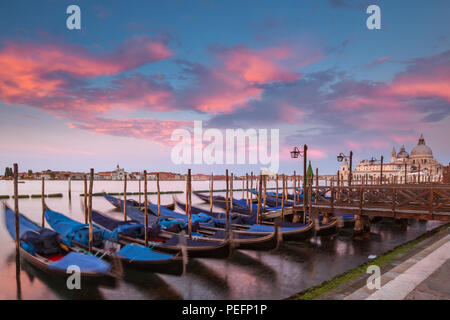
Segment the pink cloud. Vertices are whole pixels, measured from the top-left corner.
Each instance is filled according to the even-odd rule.
[[[250,49],[242,46],[227,49],[220,53],[220,56],[223,61],[225,68],[249,82],[252,83],[262,84],[275,81],[286,82],[291,82],[300,78],[299,74],[290,71],[286,68],[282,66],[280,62],[290,56],[290,48],[286,47],[271,47],[259,50]]]
[[[136,37],[128,40],[111,54],[101,55],[92,53],[78,46],[43,44],[7,44],[0,49],[0,99],[7,103],[25,103],[33,105],[33,101],[52,96],[58,97],[64,94],[64,90],[70,83],[69,77],[90,78],[105,75],[113,75],[123,71],[133,69],[148,62],[152,62],[171,57],[172,54],[164,41],[145,37]]]
[[[67,123],[67,127],[74,129],[81,129],[100,134],[119,136],[131,137],[139,139],[150,140],[165,145],[171,142],[170,138],[174,130],[185,126],[192,125],[192,122],[182,121],[162,121],[155,119],[123,119],[119,120],[115,119],[97,118],[92,118],[87,121],[82,123]]]
[[[243,45],[228,47],[216,47],[211,50],[218,59],[218,64],[208,68],[197,65],[189,65],[195,70],[191,71],[195,76],[196,86],[187,91],[188,100],[195,109],[213,114],[224,113],[230,113],[245,106],[252,99],[260,100],[264,90],[261,85],[273,82],[281,82],[288,83],[300,79],[300,73],[292,71],[301,65],[303,66],[316,61],[318,56],[297,58],[293,48],[285,45],[276,47],[276,46],[258,49],[252,49]]]

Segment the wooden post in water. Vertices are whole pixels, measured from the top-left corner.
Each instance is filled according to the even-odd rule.
[[[13,180],[14,196],[14,213],[15,229],[16,251],[16,255],[19,256],[20,254],[20,241],[19,220],[19,214],[18,193],[18,164],[14,162],[13,167],[13,176],[14,182]]]
[[[251,172],[251,184],[250,199],[250,211],[252,214],[253,204],[253,172]]]
[[[294,169],[293,180],[293,193],[294,197],[293,202],[294,207],[296,204],[296,187],[297,183],[296,185],[297,180],[296,176],[296,172]]]
[[[127,221],[127,214],[126,210],[127,204],[127,176],[125,172],[124,179],[124,198],[123,211],[124,221]]]
[[[188,169],[187,179],[186,192],[186,206],[188,217],[188,235],[190,239],[192,236],[192,227],[191,223],[192,223],[191,211],[191,207],[190,203],[191,197],[190,198],[191,188],[190,190],[191,184],[191,169]]]
[[[71,178],[69,175],[68,182],[68,194],[70,200],[71,197]]]
[[[232,172],[230,175],[230,209],[232,212],[233,208],[233,180],[234,176]]]
[[[141,203],[142,205],[141,200],[141,178],[139,178],[139,210],[141,207]]]
[[[161,209],[160,192],[160,174],[158,171],[157,176],[157,196],[158,212],[158,216],[162,215],[161,214]]]
[[[85,224],[89,223],[88,222],[88,191],[87,180],[87,176],[85,173],[83,178],[84,180],[84,212]]]
[[[148,171],[144,170],[144,229],[144,235],[145,245],[147,248],[148,244],[148,205],[147,186],[147,172]]]
[[[303,204],[304,210],[303,221],[304,225],[306,223],[306,219],[307,201],[307,190],[306,192],[307,187],[306,182],[307,178],[307,146],[305,143],[304,148],[304,160],[303,173],[303,177],[304,181],[303,182]]]
[[[210,180],[209,196],[210,212],[211,213],[212,213],[213,205],[213,186],[214,178],[213,173],[211,173]]]
[[[42,192],[41,196],[42,204],[42,221],[41,225],[43,229],[45,226],[45,179],[46,178],[42,177]]]
[[[257,218],[257,223],[260,224],[261,222],[261,212],[262,212],[261,208],[261,204],[262,184],[262,180],[261,171],[259,176],[259,180],[258,201]]]
[[[284,221],[284,203],[282,200],[281,205],[281,221]],[[284,187],[284,181],[285,179],[283,174],[282,183]],[[284,191],[285,191],[283,187],[282,196],[283,198],[284,196]],[[278,194],[278,181],[277,182],[277,196]],[[277,178],[278,180],[278,175],[277,174]]]
[[[248,178],[248,173],[246,173],[246,206],[248,210],[249,206],[249,194],[248,187],[249,189]]]
[[[241,178],[242,180],[242,199],[246,198],[245,197],[245,192],[244,194],[245,187],[245,183],[243,175]]]
[[[92,200],[93,186],[94,174],[94,170],[92,167],[90,170],[90,175],[89,192],[89,196],[88,213],[89,233],[89,244],[88,249],[90,253],[92,250],[93,235],[92,216]]]
[[[225,199],[226,203],[226,232],[228,236],[229,230],[229,182],[228,169],[226,169],[226,195]]]
[[[276,206],[278,206],[278,199],[279,187],[278,185],[279,181],[279,177],[277,173],[276,176]]]
[[[263,212],[266,208],[267,190],[267,175],[262,175],[263,183],[263,192],[262,190],[263,194],[262,193],[263,200]]]

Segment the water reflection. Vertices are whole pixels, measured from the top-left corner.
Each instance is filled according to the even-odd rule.
[[[140,290],[149,299],[162,299],[167,300],[182,299],[183,297],[174,287],[164,280],[161,276],[143,271],[138,270],[134,270],[125,273],[124,280],[128,282]]]
[[[18,255],[16,251],[15,263],[16,261],[16,278],[17,296],[17,300],[22,300],[21,284],[20,273],[20,267],[21,263],[20,262],[20,258],[19,253]]]

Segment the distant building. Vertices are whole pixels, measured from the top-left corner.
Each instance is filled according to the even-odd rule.
[[[412,149],[410,155],[406,150],[404,146],[401,146],[400,150],[397,154],[395,148],[392,149],[390,163],[383,163],[383,179],[391,179],[400,182],[404,182],[405,170],[406,165],[406,175],[409,182],[418,180],[419,173],[422,181],[429,181],[427,180],[437,181],[442,178],[444,166],[435,159],[434,159],[432,151],[430,147],[426,145],[423,135],[421,135],[416,146]],[[375,163],[369,160],[362,160],[353,171],[353,180],[360,180],[364,177],[375,180],[379,179],[380,175],[381,163]],[[346,160],[339,171],[340,178],[344,180],[348,180],[349,170],[349,164]]]

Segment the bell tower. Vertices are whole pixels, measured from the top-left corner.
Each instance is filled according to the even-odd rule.
[[[391,163],[392,163],[396,162],[396,158],[397,159],[395,147],[393,147],[391,154]]]

